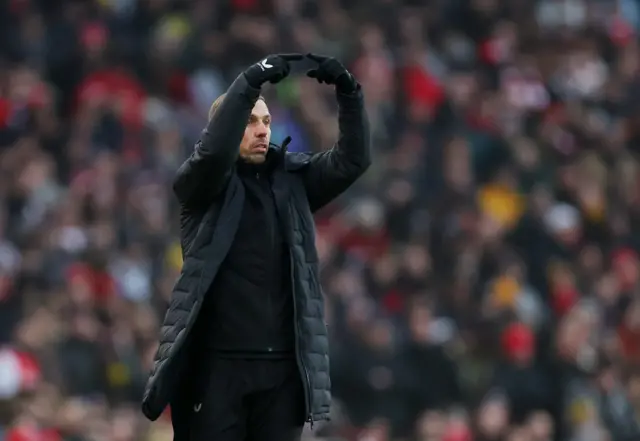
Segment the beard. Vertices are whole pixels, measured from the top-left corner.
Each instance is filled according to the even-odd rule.
[[[261,164],[265,162],[266,158],[266,153],[259,153],[255,152],[257,153],[242,154],[240,155],[242,160],[250,164]]]

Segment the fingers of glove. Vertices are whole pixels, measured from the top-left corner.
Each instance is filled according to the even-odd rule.
[[[274,73],[269,80],[272,84],[278,83],[286,78],[289,74],[289,73],[288,69],[284,69],[279,72]]]
[[[327,57],[312,53],[308,53],[307,52],[306,57],[320,64],[327,60],[329,58]]]
[[[326,64],[325,68],[327,72],[335,78],[337,78],[342,75],[347,73],[347,69],[339,62],[336,60],[329,60]]]
[[[327,84],[335,84],[335,79],[334,75],[330,72],[321,70],[318,76],[319,79],[323,82]]]
[[[298,61],[303,59],[304,57],[305,56],[299,53],[289,53],[287,54],[278,54],[277,56],[281,58],[286,61]]]
[[[332,84],[341,76],[348,73],[345,67],[338,61],[334,59],[328,59],[322,63],[316,70],[317,72],[316,77],[321,76],[328,84]]]
[[[270,73],[268,81],[272,83],[276,83],[287,77],[289,74],[291,69],[288,63],[285,62],[285,63],[279,66],[279,68]]]
[[[286,72],[279,72],[275,74],[268,80],[271,84],[275,84],[281,81],[288,76]]]
[[[318,83],[325,83],[329,84],[329,79],[325,73],[320,70],[314,69],[307,71],[307,74],[308,77],[316,79]]]

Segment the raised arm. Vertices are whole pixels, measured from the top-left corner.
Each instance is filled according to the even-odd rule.
[[[242,73],[236,79],[229,89],[220,106],[208,123],[189,158],[181,165],[173,182],[173,189],[181,204],[206,204],[218,195],[226,184],[238,155],[238,147],[243,136],[247,121],[254,106],[260,94],[260,89],[251,87]]]
[[[368,168],[371,162],[369,125],[363,102],[363,96],[359,86],[352,94],[336,93],[339,106],[339,137],[337,142],[330,150],[312,155],[308,167],[302,171],[307,195],[312,212],[316,211],[330,202],[350,187]]]
[[[290,70],[289,61],[303,59],[301,54],[283,54],[281,55],[272,55],[251,66],[236,78],[228,90],[222,102],[208,123],[189,158],[181,165],[173,182],[173,189],[181,204],[195,206],[207,205],[225,188],[239,154],[239,146],[252,110],[260,95],[260,88],[266,82],[277,83],[287,76]]]
[[[311,210],[316,211],[330,202],[351,186],[368,168],[371,162],[369,125],[364,105],[363,93],[360,86],[342,64],[335,59],[311,54],[306,55],[318,63],[318,68],[310,71],[306,74],[320,82],[335,85],[339,111],[338,119],[339,125],[339,138],[336,144],[328,151],[312,155],[308,166],[302,170],[305,187]]]

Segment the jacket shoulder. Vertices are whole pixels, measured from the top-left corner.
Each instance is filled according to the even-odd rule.
[[[297,171],[309,165],[314,154],[303,152],[304,153],[294,152],[287,152],[284,159],[285,167],[286,171]]]

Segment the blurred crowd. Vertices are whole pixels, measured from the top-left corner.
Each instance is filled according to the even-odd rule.
[[[178,209],[168,183],[204,127],[209,106],[245,66],[272,52],[314,51],[342,59],[364,87],[372,131],[374,166],[352,190],[317,216],[318,243],[331,340],[334,418],[304,435],[310,439],[367,441],[640,441],[640,45],[640,1],[632,0],[7,0],[0,2],[0,441],[171,441],[170,412],[151,426],[139,413],[139,401],[154,350],[159,325],[182,262],[177,236]],[[273,117],[273,142],[292,136],[291,150],[321,150],[331,147],[338,129],[333,91],[304,77],[302,66],[290,80],[264,92]]]

